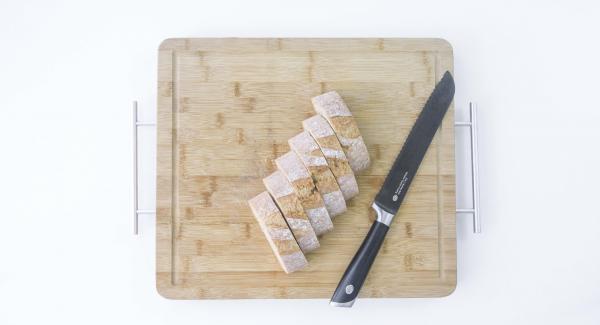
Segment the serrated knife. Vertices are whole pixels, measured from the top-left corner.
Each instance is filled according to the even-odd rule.
[[[452,75],[447,71],[432,92],[411,130],[401,150],[391,168],[372,206],[377,215],[377,220],[372,225],[363,242],[348,266],[337,287],[329,303],[334,306],[349,307],[353,305],[382,244],[393,219],[401,204],[424,156],[453,99],[455,87]]]

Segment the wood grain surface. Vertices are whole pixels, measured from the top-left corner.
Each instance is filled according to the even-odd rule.
[[[177,299],[253,298],[329,298],[347,265],[367,232],[374,216],[369,206],[433,87],[445,71],[453,68],[452,48],[445,40],[435,39],[213,39],[167,39],[160,45],[158,60],[157,195],[157,289],[162,296]],[[348,202],[348,211],[334,219],[334,230],[320,239],[321,248],[307,255],[310,266],[290,275],[282,271],[249,208],[246,201],[264,190],[261,179],[275,170],[273,160],[289,150],[287,140],[302,130],[302,120],[314,114],[310,98],[330,90],[338,91],[352,111],[369,151],[372,166],[357,176],[360,194]],[[456,286],[455,185],[453,105],[431,145],[361,292],[361,297],[434,297],[450,294]]]

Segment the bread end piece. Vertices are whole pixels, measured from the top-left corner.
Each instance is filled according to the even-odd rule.
[[[262,192],[248,201],[250,207],[273,252],[281,266],[286,273],[291,273],[301,269],[307,266],[308,262],[302,252],[279,210],[268,192]]]
[[[368,168],[370,164],[370,158],[366,146],[355,121],[349,109],[339,94],[335,91],[331,91],[312,98],[313,107],[317,113],[325,117],[335,132],[345,152],[353,171],[357,173]]]

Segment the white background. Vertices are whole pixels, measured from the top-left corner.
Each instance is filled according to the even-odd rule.
[[[150,2],[100,1],[96,3],[3,0],[0,9],[0,324],[104,324],[108,323],[183,324],[243,323],[280,324],[309,323],[494,324],[600,324],[600,171],[599,84],[600,71],[600,6],[590,1],[489,2],[477,1],[365,1],[355,4],[345,1],[238,1]],[[140,237],[132,236],[131,100],[140,100],[140,119],[154,120],[157,46],[164,38],[204,36],[327,37],[444,37],[454,45],[457,87],[456,108],[462,110],[470,99],[479,102],[481,199],[484,234],[473,235],[469,216],[458,217],[458,286],[453,295],[442,299],[361,299],[351,310],[330,308],[325,300],[169,301],[157,295],[154,282],[154,218],[142,217]],[[141,208],[152,208],[154,196],[153,130],[143,130]],[[463,186],[459,205],[469,204]],[[461,180],[469,175],[459,172]]]

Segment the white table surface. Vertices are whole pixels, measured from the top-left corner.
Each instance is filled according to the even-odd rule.
[[[0,324],[103,324],[112,323],[175,324],[253,323],[270,324],[352,323],[441,324],[600,324],[600,171],[599,84],[600,77],[599,4],[580,1],[533,2],[507,1],[492,3],[460,1],[362,1],[356,5],[346,1],[231,1],[167,1],[163,3],[111,1],[85,4],[77,1],[1,1],[0,6],[0,143],[2,151],[0,162]],[[458,217],[458,287],[451,296],[441,299],[361,299],[351,310],[330,308],[325,300],[171,301],[158,296],[154,282],[154,217],[142,217],[139,237],[132,236],[131,100],[140,100],[140,119],[154,120],[157,46],[163,38],[204,36],[273,37],[444,37],[454,45],[457,109],[465,109],[469,99],[479,102],[482,235],[472,235],[469,216]],[[152,130],[145,128],[142,132],[140,208],[153,208],[155,187]],[[467,193],[468,174],[460,170],[461,193]],[[459,165],[466,163],[460,153],[467,149],[459,147]],[[460,195],[459,206],[468,203],[466,195]]]

